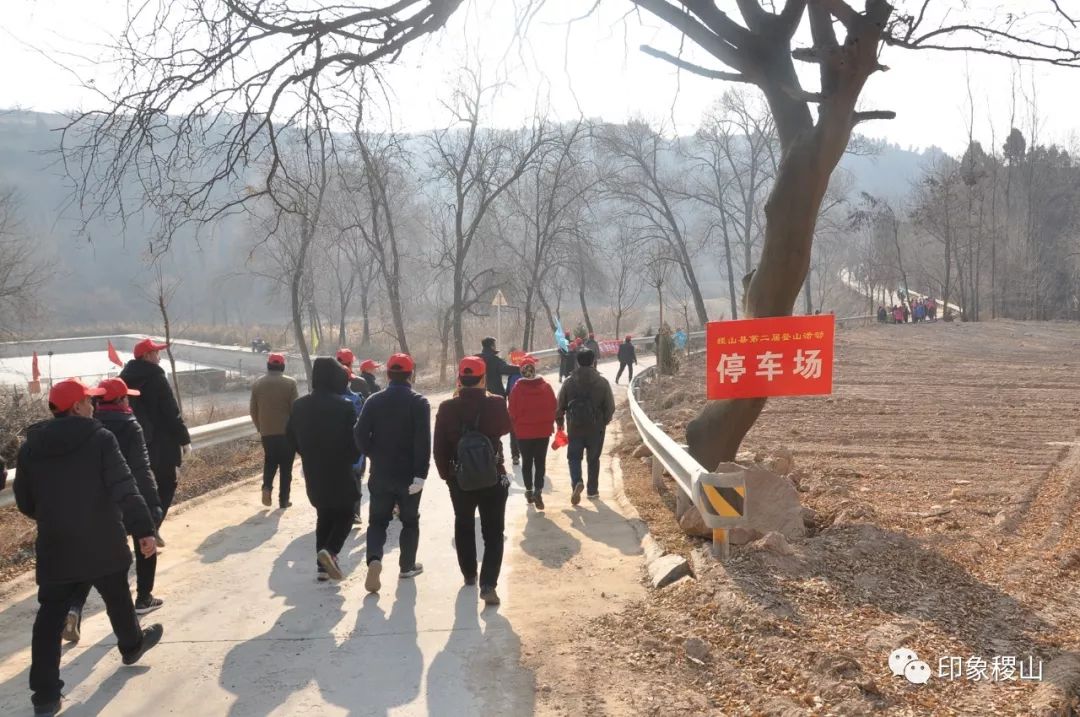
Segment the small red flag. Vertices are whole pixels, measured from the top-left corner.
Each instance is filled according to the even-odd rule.
[[[32,380],[36,382],[40,380],[40,374],[38,356],[35,350],[32,357]]]
[[[111,340],[108,340],[108,357],[111,362],[117,366],[122,367],[123,363],[118,354],[115,348],[111,342]]]

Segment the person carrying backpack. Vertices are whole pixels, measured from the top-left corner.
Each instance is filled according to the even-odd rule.
[[[528,355],[521,363],[522,376],[511,390],[509,400],[509,411],[514,431],[518,438],[522,456],[522,473],[526,491],[525,495],[527,503],[534,505],[537,510],[545,510],[542,495],[545,480],[546,458],[550,438],[553,432],[557,399],[551,385],[536,373],[537,360]]]
[[[583,488],[582,475],[582,460],[587,451],[587,494],[590,499],[599,498],[599,484],[600,458],[606,434],[606,427],[614,415],[614,400],[610,383],[595,369],[595,355],[587,349],[577,352],[578,367],[561,387],[555,419],[560,430],[567,430],[569,440],[567,457],[573,490],[571,500],[572,505],[578,505]]]
[[[480,597],[487,605],[498,605],[500,600],[496,590],[503,557],[505,512],[509,483],[504,464],[501,439],[511,431],[511,422],[503,397],[487,394],[484,389],[486,366],[482,358],[466,356],[459,365],[458,376],[461,387],[459,395],[442,403],[438,409],[435,422],[433,455],[437,471],[448,486],[455,514],[455,549],[465,585],[475,585],[477,580],[477,555],[475,535],[475,515],[479,509],[484,553],[479,573]]]

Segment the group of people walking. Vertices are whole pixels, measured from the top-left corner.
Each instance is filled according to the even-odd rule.
[[[134,346],[134,358],[125,365],[119,377],[106,379],[93,388],[73,378],[55,383],[47,394],[52,418],[29,427],[18,455],[13,489],[18,509],[37,523],[36,564],[39,609],[33,627],[30,684],[35,715],[53,715],[61,709],[63,684],[59,673],[62,639],[76,644],[80,640],[82,612],[91,587],[102,596],[124,665],[134,664],[161,640],[163,628],[159,623],[143,628],[138,617],[159,609],[165,601],[154,596],[157,552],[166,545],[158,533],[177,491],[177,470],[190,446],[190,437],[160,361],[160,351],[167,347],[145,338]],[[133,555],[128,547],[129,534],[134,542],[137,591],[133,602],[127,579]]]
[[[369,493],[365,589],[373,594],[380,591],[388,528],[395,516],[401,523],[398,557],[399,577],[407,580],[424,572],[417,558],[420,530],[420,505],[432,464],[448,489],[455,516],[455,550],[464,585],[479,585],[479,598],[489,605],[500,604],[497,588],[502,564],[506,505],[512,480],[503,458],[502,437],[510,435],[514,464],[521,464],[527,504],[542,512],[549,441],[566,446],[571,482],[571,505],[599,495],[600,454],[615,407],[611,386],[595,369],[597,352],[583,346],[574,352],[575,366],[556,391],[537,371],[536,359],[528,355],[515,366],[501,359],[493,338],[485,338],[480,353],[459,362],[455,395],[439,405],[432,430],[430,402],[413,388],[414,361],[408,354],[393,354],[385,365],[386,387],[380,387],[375,374],[380,365],[368,360],[353,374],[354,355],[347,349],[313,361],[310,393],[300,397],[296,381],[285,374],[286,357],[278,352],[267,355],[266,374],[254,382],[249,414],[260,435],[264,454],[262,505],[272,506],[274,479],[278,480],[277,507],[290,508],[293,462],[300,455],[306,494],[316,513],[314,574],[319,581],[344,579],[340,555],[353,525],[360,522],[361,485],[366,474]],[[36,565],[39,608],[33,628],[30,686],[36,715],[53,715],[61,709],[60,641],[79,642],[83,606],[92,587],[102,596],[124,664],[133,664],[162,639],[163,625],[140,626],[139,617],[162,607],[164,601],[154,595],[157,552],[165,546],[159,531],[177,491],[177,471],[192,442],[159,359],[165,344],[141,340],[120,375],[93,388],[73,378],[54,384],[48,393],[52,418],[30,427],[18,455],[14,492],[19,510],[37,522]],[[135,546],[136,595],[133,601],[127,578],[132,559],[128,535]],[[484,556],[478,565],[474,521],[479,512]],[[631,349],[619,359],[630,371],[636,359]]]
[[[936,321],[938,317],[938,303],[931,297],[922,297],[917,299],[901,300],[899,303],[887,309],[884,305],[879,305],[877,312],[877,322],[898,324],[905,323],[920,323],[926,321]]]
[[[497,588],[502,563],[505,514],[511,480],[503,452],[502,438],[509,435],[513,465],[520,464],[527,503],[542,512],[547,453],[553,435],[565,436],[572,488],[571,504],[579,504],[583,493],[598,498],[600,461],[607,426],[615,412],[611,386],[595,369],[596,353],[584,347],[574,353],[577,366],[557,392],[537,371],[536,359],[527,355],[516,366],[502,360],[493,337],[483,339],[480,353],[459,362],[455,395],[438,406],[432,432],[430,404],[412,386],[415,364],[408,354],[395,354],[386,362],[387,387],[380,390],[374,378],[375,362],[362,362],[360,378],[353,375],[354,354],[343,348],[335,359],[318,358],[313,362],[311,394],[297,398],[294,380],[284,375],[285,356],[270,354],[266,373],[252,388],[251,415],[262,436],[265,455],[263,503],[270,505],[274,476],[279,476],[279,507],[288,507],[291,457],[300,455],[308,498],[316,511],[316,580],[343,580],[340,554],[353,524],[361,522],[358,507],[366,473],[369,493],[365,588],[372,593],[380,591],[388,527],[395,516],[401,523],[398,560],[399,578],[410,579],[424,572],[417,558],[420,528],[420,505],[434,458],[435,471],[446,484],[455,513],[455,549],[464,584],[479,586],[480,598],[488,605],[500,604]],[[479,565],[474,523],[479,513],[484,557]]]

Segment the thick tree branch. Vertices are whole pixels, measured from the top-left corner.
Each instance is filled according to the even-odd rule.
[[[643,45],[639,48],[644,53],[672,64],[679,68],[707,78],[734,82],[753,83],[751,79],[739,73],[714,70],[702,67],[684,60],[671,54],[647,45]]]
[[[853,113],[853,125],[865,121],[878,120],[888,120],[895,119],[897,115],[896,111],[882,110],[874,111],[861,111]]]
[[[693,17],[684,9],[678,8],[665,0],[630,0],[636,5],[646,10],[684,34],[723,63],[744,74],[752,67],[749,59],[732,41],[716,34],[707,26]]]

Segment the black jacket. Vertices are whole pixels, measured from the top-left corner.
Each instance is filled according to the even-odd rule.
[[[619,346],[618,355],[618,360],[624,364],[634,364],[637,362],[636,355],[636,351],[634,345],[630,342],[624,342]]]
[[[40,585],[86,582],[127,569],[133,559],[126,539],[129,532],[139,538],[154,535],[154,523],[114,436],[97,420],[74,416],[67,416],[38,423],[28,429],[27,438],[18,455],[14,492],[18,509],[37,522],[36,557],[36,580]]]
[[[122,454],[136,482],[138,489],[157,523],[162,509],[156,481],[151,469],[146,445],[142,428],[133,414],[120,411],[97,410],[94,417],[115,436]]]
[[[506,397],[507,393],[503,381],[502,376],[520,375],[520,369],[516,366],[509,364],[499,356],[497,351],[493,349],[484,349],[478,356],[484,360],[486,367],[485,374],[487,391],[491,394]]]
[[[368,395],[378,392],[381,388],[378,383],[375,375],[367,372],[362,372],[361,376],[367,384],[369,391]]]
[[[181,447],[192,442],[163,368],[158,365],[139,359],[131,359],[119,375],[129,387],[140,391],[142,395],[128,399],[143,430],[151,463],[157,465],[171,461],[171,465],[180,466],[182,456]]]
[[[570,401],[582,398],[593,405],[599,422],[595,425],[581,428],[573,426],[568,426],[570,435],[584,432],[602,429],[612,420],[615,408],[612,390],[607,380],[592,366],[579,366],[563,384],[560,389],[556,414],[556,422],[559,427],[564,427],[566,414]]]
[[[353,403],[343,395],[348,383],[348,376],[344,368],[332,358],[316,358],[312,371],[312,393],[301,397],[295,402],[286,427],[286,435],[291,445],[301,455],[307,495],[315,509],[351,509],[359,498],[352,468],[361,456],[353,442],[352,430],[356,417]]]
[[[589,350],[593,351],[596,361],[599,361],[601,357],[601,350],[598,342],[594,339],[587,339],[584,344],[584,347]]]
[[[357,445],[371,465],[371,482],[390,486],[409,485],[415,477],[426,479],[430,470],[431,439],[430,406],[426,398],[415,392],[408,383],[392,381],[387,387],[366,400],[356,425],[354,434]]]

